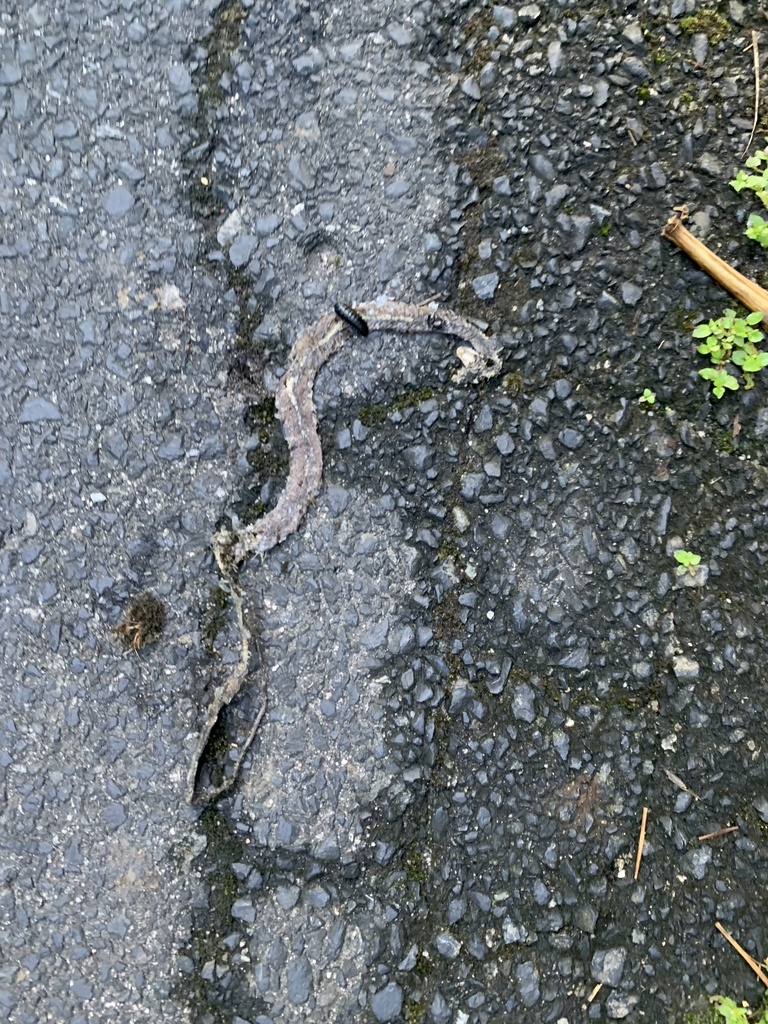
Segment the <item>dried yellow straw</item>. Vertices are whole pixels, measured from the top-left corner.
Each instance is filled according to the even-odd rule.
[[[642,816],[640,834],[634,872],[634,880],[636,881],[638,877],[644,846],[648,813],[648,808],[644,806]]]
[[[748,142],[742,154],[742,158],[746,154],[752,143],[757,127],[759,117],[760,99],[760,69],[758,43],[760,33],[753,30],[751,34],[752,38],[753,63],[754,71],[755,90],[754,109],[754,115],[752,127]]]
[[[718,921],[714,925],[732,946],[742,957],[756,974],[766,987],[768,987],[768,977],[763,971],[760,964],[751,957],[725,929]]]

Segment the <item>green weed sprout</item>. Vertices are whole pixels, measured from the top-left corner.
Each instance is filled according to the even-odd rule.
[[[646,387],[639,399],[639,402],[647,404],[648,406],[652,406],[656,400],[656,395],[654,391]]]
[[[675,560],[679,563],[677,570],[677,575],[684,575],[687,571],[693,576],[697,567],[701,561],[701,555],[682,549],[678,549],[673,553]]]
[[[714,368],[709,367],[699,371],[701,377],[711,381],[713,386],[713,392],[718,399],[722,397],[726,389],[734,390],[738,389],[739,385],[738,380],[721,367]]]
[[[756,347],[765,337],[755,326],[764,318],[762,312],[753,312],[744,317],[738,317],[733,309],[726,309],[722,317],[697,326],[693,331],[693,337],[703,341],[696,349],[700,354],[708,356],[713,365],[699,371],[699,375],[712,383],[715,396],[720,400],[726,390],[738,390],[740,381],[726,368],[730,363],[740,368],[744,376],[744,388],[749,389],[754,386],[754,374],[768,364],[768,352],[762,352]]]
[[[768,221],[755,214],[751,214],[748,219],[748,225],[745,232],[747,237],[758,242],[764,248],[768,248]]]
[[[725,1019],[726,1024],[749,1024],[750,1019],[749,1015],[750,1011],[748,1006],[739,1006],[730,998],[717,995],[710,998],[710,1001],[716,1009],[719,1014]],[[765,1009],[759,1019],[753,1019],[753,1024],[768,1024],[768,1009]]]
[[[736,178],[729,183],[738,193],[746,188],[754,192],[766,208],[768,208],[768,151],[758,150],[754,155],[745,161],[746,167],[753,171],[759,172],[749,174],[742,170],[738,172]]]
[[[748,173],[742,170],[738,172],[736,178],[729,183],[735,191],[740,192],[745,189],[753,191],[767,209],[768,207],[768,151],[759,150],[751,157],[745,161],[747,168],[754,173]],[[749,217],[746,232],[747,237],[758,242],[764,248],[768,248],[768,221],[754,214]]]

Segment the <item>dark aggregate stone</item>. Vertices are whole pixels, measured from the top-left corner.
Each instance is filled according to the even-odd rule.
[[[130,190],[123,186],[117,186],[104,195],[102,202],[102,206],[109,216],[115,218],[119,218],[124,216],[135,206],[135,199]]]
[[[586,668],[590,663],[590,657],[588,647],[578,647],[557,662],[561,667],[580,670]]]
[[[644,291],[634,283],[629,281],[624,281],[621,286],[621,291],[622,299],[627,306],[636,306],[642,297]]]
[[[566,428],[559,434],[558,438],[565,447],[572,450],[578,449],[585,442],[584,434],[572,428]]]
[[[531,722],[535,720],[535,711],[534,692],[532,688],[526,684],[515,687],[512,706],[514,717],[522,721]]]
[[[360,639],[362,645],[368,649],[375,649],[381,646],[385,642],[389,629],[389,623],[387,619],[384,619],[371,625],[362,635]]]
[[[45,399],[38,397],[26,399],[19,415],[19,422],[23,424],[30,423],[35,423],[45,421],[56,421],[61,419],[61,414],[59,408],[53,403]]]
[[[474,432],[480,434],[493,429],[493,415],[489,406],[484,404],[474,421],[473,426]]]
[[[386,987],[372,994],[370,1002],[371,1009],[376,1020],[382,1022],[395,1020],[400,1014],[403,1003],[403,990],[397,983],[390,982]]]
[[[77,979],[72,982],[72,993],[79,999],[86,1002],[90,1001],[93,997],[93,988],[88,982],[83,979]]]
[[[427,445],[416,445],[406,449],[403,456],[408,466],[417,471],[421,472],[428,468],[432,463],[434,456],[433,452]]]
[[[517,21],[518,17],[517,11],[513,8],[505,5],[493,5],[492,11],[494,20],[498,22],[503,28],[508,29],[513,28]]]
[[[628,1018],[639,1002],[639,996],[635,995],[618,992],[611,992],[606,999],[605,1006],[609,1019],[623,1019]]]
[[[681,860],[681,867],[684,872],[689,872],[697,881],[706,878],[708,866],[712,859],[712,850],[708,847],[703,847],[702,849],[692,850],[685,854]]]
[[[229,259],[233,266],[237,267],[241,267],[247,264],[250,260],[254,251],[258,244],[258,240],[255,236],[247,235],[242,235],[234,241],[229,250]]]
[[[118,803],[114,803],[107,806],[105,813],[105,824],[109,831],[114,831],[124,824],[127,819],[126,811],[123,805]]]
[[[517,987],[520,999],[524,1006],[528,1008],[534,1006],[539,1002],[540,996],[540,978],[533,961],[526,961],[516,967],[515,971],[517,983]]]
[[[435,993],[430,1004],[430,1013],[434,1024],[447,1024],[452,1018],[452,1012],[445,998],[439,989]]]
[[[499,275],[495,272],[473,278],[472,286],[477,297],[482,300],[492,300],[499,285]]]
[[[247,923],[253,924],[256,914],[255,909],[251,901],[246,899],[238,899],[233,904],[231,910],[231,916],[237,920],[241,920]]]
[[[7,85],[14,85],[22,80],[22,72],[19,65],[8,60],[4,60],[0,67],[0,84]]]
[[[528,410],[531,420],[544,430],[548,429],[549,421],[549,403],[547,399],[543,397],[536,397],[530,404]]]
[[[397,1019],[418,1009],[432,1021],[560,1020],[585,1003],[598,972],[607,985],[588,1009],[593,1018],[673,1021],[709,992],[754,993],[747,969],[702,953],[721,918],[759,954],[765,853],[765,673],[763,580],[765,384],[712,399],[687,324],[720,312],[723,294],[658,236],[665,209],[708,196],[690,225],[750,276],[760,275],[760,250],[741,235],[752,198],[724,187],[752,128],[743,57],[760,12],[731,2],[732,37],[718,44],[680,29],[691,3],[594,6],[581,1],[476,7],[437,2],[405,9],[245,2],[229,10],[129,0],[98,7],[22,4],[7,23],[0,60],[2,207],[0,323],[0,643],[8,699],[0,723],[0,930],[9,948],[0,1001],[11,1024],[56,1020],[223,1018],[239,1021]],[[206,655],[204,610],[220,580],[209,549],[212,531],[273,504],[281,485],[279,423],[249,439],[242,412],[274,389],[297,333],[341,297],[357,302],[382,292],[414,302],[438,292],[448,305],[491,325],[504,347],[504,376],[482,385],[452,385],[453,339],[372,335],[348,345],[322,372],[316,389],[325,458],[322,487],[297,533],[239,575],[259,649],[211,761],[231,759],[260,702],[261,666],[268,683],[267,712],[236,789],[205,812],[184,805],[184,779],[206,701],[239,656],[231,604]],[[138,651],[124,650],[110,632],[136,593],[157,592],[169,607],[164,636]],[[629,878],[642,805],[656,807],[638,884]],[[702,552],[702,572],[677,576],[673,545]],[[739,830],[706,845],[693,838],[733,821]],[[428,385],[433,397],[404,407],[402,398]],[[666,763],[692,792],[682,791],[659,770]],[[646,386],[658,394],[652,409],[637,403]],[[362,409],[387,411],[369,426]]]
[[[189,93],[193,87],[192,77],[187,68],[180,65],[175,65],[168,71],[168,78],[172,88],[178,93],[183,94]]]
[[[286,986],[288,998],[292,1005],[297,1006],[303,1005],[310,999],[314,986],[312,968],[308,958],[302,956],[288,964],[286,970]]]
[[[449,933],[442,933],[437,936],[435,940],[435,948],[440,955],[450,960],[454,959],[458,956],[461,949],[461,942]]]
[[[617,947],[606,950],[597,950],[592,958],[591,971],[592,976],[595,980],[614,987],[618,986],[622,979],[627,955],[625,948]]]
[[[159,446],[157,453],[159,458],[169,462],[184,457],[183,439],[178,435],[171,437],[166,443]]]
[[[594,934],[598,918],[598,914],[594,907],[586,904],[579,905],[574,913],[574,924],[583,931],[590,935]]]

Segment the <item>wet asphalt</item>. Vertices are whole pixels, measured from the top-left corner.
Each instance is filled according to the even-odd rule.
[[[659,235],[673,206],[688,204],[692,230],[729,262],[765,286],[763,251],[742,232],[759,201],[728,188],[750,136],[754,111],[753,31],[762,55],[768,24],[755,6],[732,0],[707,17],[693,0],[508,4],[234,2],[46,1],[0,8],[0,644],[5,698],[0,716],[0,1008],[10,1024],[177,1021],[198,1024],[395,1021],[410,1024],[609,1021],[702,1022],[715,992],[758,1003],[762,986],[715,926],[719,924],[759,961],[768,954],[763,879],[768,848],[765,604],[768,406],[765,380],[714,399],[691,338],[692,327],[733,302]],[[251,680],[211,742],[203,772],[217,778],[232,762],[266,688],[269,709],[232,794],[205,809],[185,805],[186,776],[208,700],[238,656],[236,625],[210,551],[212,532],[271,508],[287,469],[287,451],[269,401],[296,333],[334,305],[383,295],[414,302],[434,295],[493,334],[504,351],[504,373],[483,385],[452,384],[455,357],[449,339],[373,335],[345,348],[319,375],[316,398],[325,455],[324,488],[297,533],[240,572],[257,646]],[[146,592],[160,600],[165,620],[143,646],[126,612]],[[679,572],[678,550],[700,554],[699,566]],[[644,807],[648,818],[637,878],[636,859]]]

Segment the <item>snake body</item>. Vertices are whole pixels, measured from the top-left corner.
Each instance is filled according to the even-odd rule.
[[[313,394],[316,377],[325,363],[349,338],[360,333],[348,319],[329,312],[303,331],[296,340],[289,355],[287,368],[275,391],[275,404],[290,454],[289,474],[274,509],[249,526],[217,532],[211,541],[224,586],[231,592],[237,615],[242,651],[236,668],[215,692],[209,704],[189,772],[187,797],[190,803],[206,803],[232,786],[266,709],[266,694],[249,734],[238,755],[232,774],[223,784],[196,792],[201,758],[221,711],[237,695],[247,674],[251,650],[251,633],[244,620],[242,591],[234,579],[237,566],[250,555],[264,555],[296,531],[322,483],[322,451]],[[463,343],[456,351],[462,367],[454,373],[452,380],[491,378],[501,371],[500,353],[477,327],[453,312],[430,305],[416,305],[388,300],[357,304],[352,312],[372,331],[389,331],[399,333],[442,333],[455,336]]]

